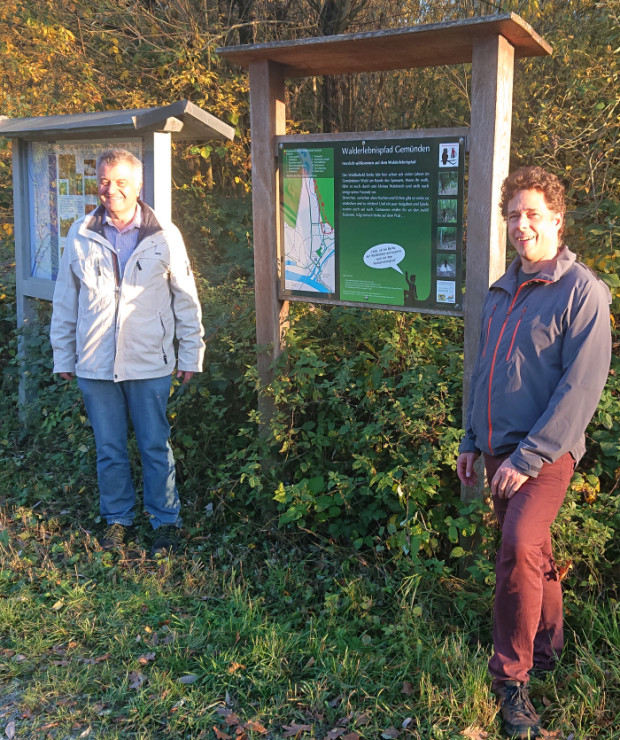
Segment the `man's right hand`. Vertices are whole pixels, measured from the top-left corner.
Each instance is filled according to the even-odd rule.
[[[466,486],[473,486],[478,482],[478,477],[474,469],[474,465],[480,454],[473,452],[462,452],[457,459],[457,474],[462,483]]]
[[[69,381],[70,381],[75,377],[75,373],[62,372],[58,375],[63,379]]]

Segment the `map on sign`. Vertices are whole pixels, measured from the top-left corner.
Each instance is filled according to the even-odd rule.
[[[336,286],[334,207],[334,149],[311,148],[289,150],[283,150],[283,177],[284,287],[288,290],[315,293],[335,293]]]
[[[50,141],[32,142],[29,147],[28,158],[28,181],[30,208],[30,276],[50,280],[56,280],[61,257],[71,223],[94,210],[99,203],[96,164],[97,155],[105,149],[113,147],[127,149],[142,159],[142,144],[140,139],[129,139],[125,141],[70,141],[54,142]]]
[[[307,137],[303,135],[282,137],[278,143],[280,184],[280,277],[279,294],[282,299],[426,312],[457,313],[462,312],[462,243],[463,237],[465,138],[457,133],[446,132],[436,136],[404,135],[400,136],[370,135],[366,138]]]

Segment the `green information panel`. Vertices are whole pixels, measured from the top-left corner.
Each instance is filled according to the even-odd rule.
[[[280,144],[283,264],[281,294],[288,298],[302,297],[384,307],[460,312],[462,308],[461,257],[465,141],[462,137],[373,139]]]

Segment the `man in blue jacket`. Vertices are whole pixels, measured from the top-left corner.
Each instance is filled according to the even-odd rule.
[[[97,159],[98,190],[101,206],[70,226],[54,292],[51,332],[55,372],[68,381],[76,376],[95,435],[101,514],[109,526],[100,543],[105,550],[121,546],[126,539],[134,516],[135,493],[127,447],[128,425],[131,419],[142,461],[144,506],[155,531],[153,553],[175,550],[179,544],[180,510],[166,409],[176,357],[174,338],[178,340],[177,376],[186,384],[202,367],[204,347],[200,305],[193,276],[181,234],[173,224],[163,223],[139,197],[142,181],[142,164],[133,154],[120,148],[103,152]]]
[[[585,451],[585,430],[597,406],[608,373],[611,354],[610,293],[606,285],[567,248],[563,241],[565,209],[564,189],[558,178],[539,167],[522,167],[503,182],[501,206],[510,242],[518,254],[504,275],[491,286],[484,305],[480,344],[471,382],[465,433],[457,463],[458,478],[467,486],[477,482],[473,464],[482,452],[496,513],[502,532],[502,543],[497,555],[493,637],[494,651],[489,664],[506,731],[510,737],[539,737],[542,733],[540,721],[526,690],[531,670],[551,671],[563,648],[562,586],[552,555],[550,528],[564,499],[574,468]]]

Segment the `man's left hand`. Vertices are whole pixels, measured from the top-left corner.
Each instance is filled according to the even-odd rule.
[[[530,477],[517,470],[508,457],[497,470],[491,483],[491,490],[492,494],[502,498],[510,499],[521,487]]]
[[[177,379],[181,379],[182,377],[182,384],[185,385],[190,382],[190,381],[193,376],[194,372],[192,371],[178,371],[177,374]]]

